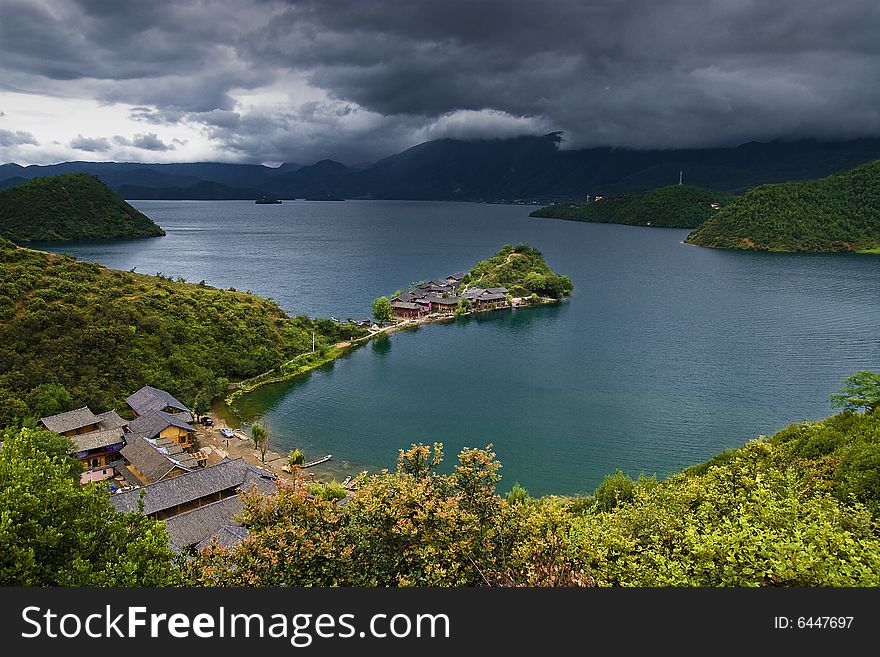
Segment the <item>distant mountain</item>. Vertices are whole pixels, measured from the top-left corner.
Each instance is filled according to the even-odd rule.
[[[719,248],[779,251],[872,251],[880,253],[880,159],[849,171],[809,182],[793,182],[759,186],[746,193],[691,233],[686,240],[690,244]]]
[[[251,189],[243,189],[228,187],[219,183],[208,181],[201,181],[185,187],[151,187],[140,185],[131,185],[125,184],[117,186],[114,191],[125,199],[134,200],[254,200],[264,195],[262,191]]]
[[[691,228],[698,226],[710,218],[723,206],[737,198],[728,194],[690,185],[672,185],[642,192],[632,192],[609,197],[595,196],[582,203],[558,203],[533,211],[529,216],[555,218],[579,221],[660,227]]]
[[[0,236],[16,242],[133,237],[144,237],[164,235],[164,231],[146,216],[127,203],[96,177],[88,174],[65,174],[31,180],[0,192]]]
[[[10,188],[20,184],[29,180],[20,176],[14,176],[0,181],[0,190]]]
[[[116,190],[128,185],[168,190],[156,193],[174,195],[204,180],[229,188],[252,190],[281,197],[320,197],[486,201],[579,201],[586,195],[609,195],[667,186],[678,181],[680,170],[688,184],[737,194],[755,185],[782,181],[815,179],[880,158],[880,139],[868,138],[842,142],[797,141],[791,142],[747,143],[734,148],[645,150],[599,148],[564,151],[560,132],[539,136],[467,141],[448,139],[427,142],[369,165],[346,166],[328,159],[308,166],[288,162],[276,168],[250,164],[202,163],[159,164],[71,162],[47,166],[0,165],[0,181],[14,177],[31,178],[60,173],[79,172],[95,174]],[[218,187],[218,198],[228,198],[228,191]]]

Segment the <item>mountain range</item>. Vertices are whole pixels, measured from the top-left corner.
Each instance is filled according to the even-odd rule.
[[[309,165],[292,162],[275,167],[261,165],[206,162],[162,164],[75,161],[49,165],[22,166],[14,163],[0,165],[0,189],[34,178],[67,173],[89,173],[97,176],[126,199],[254,199],[267,193],[283,199],[329,197],[372,199],[452,200],[485,202],[579,200],[586,195],[609,194],[649,189],[676,183],[682,170],[685,183],[736,194],[759,184],[795,180],[812,180],[880,158],[880,138],[865,138],[848,141],[822,142],[817,140],[752,142],[729,148],[695,149],[633,150],[609,148],[563,149],[561,132],[548,135],[472,141],[448,139],[429,141],[366,166],[351,167],[329,159]]]

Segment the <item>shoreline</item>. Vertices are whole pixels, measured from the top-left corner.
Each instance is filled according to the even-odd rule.
[[[279,372],[274,376],[270,376],[278,370],[309,354],[303,354],[275,369],[239,383],[227,396],[221,398],[227,412],[241,422],[241,417],[234,407],[235,400],[267,385],[293,380],[335,360],[377,338],[405,330],[417,329],[423,325],[453,321],[461,317],[494,312],[534,308],[563,303],[568,297],[560,299],[543,299],[539,304],[515,305],[480,311],[470,311],[462,315],[436,315],[415,319],[406,319],[381,328],[355,340],[335,345],[325,356],[286,372]],[[219,428],[230,428],[242,433],[241,427],[231,427],[215,408],[205,413],[213,420],[213,426],[207,427],[198,425],[197,440],[200,447],[209,446],[211,452],[217,455],[217,462],[225,457],[242,457],[250,464],[273,473],[281,480],[294,485],[321,482],[327,483],[333,479],[333,475],[318,470],[314,472],[299,470],[297,475],[285,472],[280,467],[287,464],[287,456],[272,450],[267,451],[265,463],[261,460],[259,451],[253,445],[252,441],[234,437],[227,440],[220,435]]]
[[[432,315],[417,319],[406,319],[370,332],[365,336],[350,341],[338,343],[314,361],[305,362],[286,372],[282,371],[300,359],[308,361],[308,357],[315,355],[311,352],[302,354],[272,370],[231,385],[231,390],[222,399],[231,414],[238,417],[234,405],[237,398],[255,391],[263,386],[292,380],[311,371],[329,363],[366,344],[371,340],[403,330],[412,329],[428,324],[452,321],[459,318],[479,314],[519,309],[526,309],[562,303],[564,299],[543,299],[539,304],[515,305],[479,311],[472,310],[457,316],[452,314]]]

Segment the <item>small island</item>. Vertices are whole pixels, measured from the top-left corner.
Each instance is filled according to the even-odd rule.
[[[476,312],[539,305],[555,302],[573,293],[573,285],[569,277],[556,274],[546,263],[540,251],[526,244],[514,246],[505,245],[490,259],[478,262],[469,272],[456,272],[440,278],[413,283],[406,291],[399,290],[390,297],[380,297],[373,302],[373,313],[377,321],[385,323],[395,318],[398,322],[424,321],[465,315]]]
[[[614,196],[588,196],[583,203],[555,203],[532,212],[529,216],[536,217],[556,218],[575,221],[657,227],[682,228],[695,228],[716,214],[718,210],[732,202],[736,198],[729,194],[691,185],[673,185],[640,192],[627,193]]]
[[[133,238],[163,236],[165,232],[148,217],[136,209],[115,193],[97,177],[89,174],[65,174],[34,179],[0,192],[0,236],[17,243],[41,241],[93,240],[119,238]]]
[[[690,244],[714,248],[756,250],[782,252],[847,252],[880,253],[880,159],[848,171],[810,182],[791,182],[763,185],[751,189],[688,235],[685,241]]]
[[[273,196],[263,195],[255,200],[255,204],[281,204],[282,200],[277,198]]]

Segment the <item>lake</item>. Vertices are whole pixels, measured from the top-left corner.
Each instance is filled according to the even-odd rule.
[[[398,451],[414,442],[444,442],[448,470],[461,447],[493,445],[503,465],[502,491],[518,481],[533,494],[591,492],[608,472],[665,475],[796,421],[824,418],[833,411],[826,398],[855,370],[880,368],[880,257],[858,255],[778,254],[720,251],[681,244],[688,231],[533,219],[528,206],[406,201],[285,202],[279,205],[255,205],[251,202],[137,201],[133,204],[168,231],[165,238],[97,243],[34,245],[121,269],[169,275],[269,296],[290,313],[355,319],[369,317],[371,300],[421,279],[443,276],[491,256],[505,243],[528,242],[541,250],[552,268],[571,277],[576,293],[558,306],[493,313],[401,332],[371,343],[300,380],[259,390],[240,404],[247,419],[262,417],[270,425],[276,449],[303,448],[308,458],[333,453],[329,471],[340,477],[364,469],[394,468]]]

